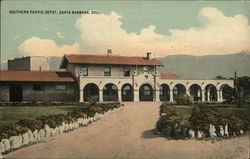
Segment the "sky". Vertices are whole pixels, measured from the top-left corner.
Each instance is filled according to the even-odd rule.
[[[212,1],[208,2],[200,1],[97,1],[59,1],[40,1],[1,1],[1,62],[6,62],[6,60],[24,56],[62,56],[65,54],[105,54],[111,48],[114,55],[138,56],[145,56],[146,52],[152,52],[154,57],[183,54],[199,56],[229,54],[243,52],[250,53],[250,28],[249,24],[250,12],[250,3],[245,1]],[[88,14],[73,14],[74,11],[90,12]],[[27,13],[19,13],[23,11]]]

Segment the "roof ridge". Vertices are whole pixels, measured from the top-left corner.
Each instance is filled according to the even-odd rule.
[[[66,54],[63,56],[93,56],[108,57],[127,57],[136,58],[136,57],[141,58],[145,58],[147,57],[141,56],[131,56],[117,55],[113,55],[109,56],[106,54]]]
[[[71,73],[68,71],[60,71],[46,70],[40,70],[42,71],[38,70],[0,70],[0,72],[60,72]]]

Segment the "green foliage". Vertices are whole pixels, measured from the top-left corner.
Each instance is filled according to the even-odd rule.
[[[219,113],[215,108],[206,106],[197,106],[192,109],[191,117],[190,115],[189,121],[191,125],[194,129],[198,129],[204,131],[206,133],[210,132],[209,131],[209,125],[211,124],[216,126],[214,127],[218,127],[220,123],[219,122],[221,118]]]
[[[188,105],[193,104],[194,100],[192,96],[184,95],[180,95],[182,96],[177,96],[176,99],[177,104],[182,105]]]
[[[244,105],[248,103],[248,98],[250,95],[250,77],[244,76],[245,77],[241,77],[234,79],[234,88],[226,92],[226,98],[229,103],[233,103],[237,104],[238,107],[242,107]]]
[[[229,132],[231,135],[235,135],[233,134],[236,133],[236,135],[240,135],[240,130],[248,131],[246,130],[248,130],[249,122],[247,120],[243,120],[238,117],[232,116],[231,115],[228,119],[229,123],[228,121],[229,128]]]
[[[33,130],[37,129],[39,130],[43,128],[43,124],[41,120],[35,119],[21,119],[16,123],[19,125],[24,127],[28,127],[30,130],[35,131]]]
[[[171,138],[177,139],[179,138],[183,138],[187,137],[187,134],[186,134],[188,127],[188,121],[185,120],[184,121],[182,116],[178,114],[173,106],[165,104],[162,104],[160,107],[160,118],[157,123],[156,125],[157,129],[161,131],[166,137]]]
[[[88,104],[90,106],[95,106],[97,104],[97,100],[96,97],[92,97],[94,96],[90,97],[89,97],[88,101],[89,99]]]
[[[78,111],[78,109],[76,109],[71,113],[70,113],[72,117],[77,119],[78,118],[87,118],[88,117],[87,113],[82,111]]]
[[[75,109],[80,107],[79,106],[73,105],[67,105],[63,106],[0,106],[0,130],[2,130],[6,125],[13,124],[17,122],[21,119],[35,119],[38,117],[51,115],[49,114],[68,114],[66,113],[71,112]]]
[[[168,138],[175,139],[182,139],[188,137],[187,133],[189,129],[194,129],[192,130],[199,131],[197,130],[204,132],[206,137],[209,137],[209,132],[210,124],[214,125],[216,129],[216,133],[220,135],[220,126],[224,126],[228,125],[228,129],[229,133],[231,136],[235,134],[237,135],[241,135],[240,131],[243,130],[244,132],[248,131],[249,121],[235,116],[222,116],[217,110],[217,109],[212,106],[208,106],[200,105],[193,108],[190,117],[187,119],[184,118],[176,112],[175,107],[172,106],[167,104],[162,104],[160,107],[160,118],[157,123],[156,126],[158,130],[162,132],[162,134]]]
[[[1,139],[6,138],[8,138],[12,136],[15,136],[26,133],[28,130],[28,128],[17,124],[12,124],[7,126],[2,130],[1,135]]]
[[[55,128],[59,126],[64,122],[68,123],[74,121],[74,119],[71,115],[71,114],[66,115],[64,114],[57,114],[55,115],[43,116],[36,119],[39,120],[43,123],[43,127],[45,125],[47,125],[52,128]]]
[[[121,107],[120,103],[105,103],[99,104],[95,103],[97,104],[93,106],[85,106],[79,107],[75,109],[70,113],[66,114],[57,114],[45,116],[42,116],[35,119],[22,119],[20,120],[15,124],[8,125],[3,128],[0,133],[0,138],[9,138],[10,136],[23,134],[24,133],[28,131],[29,128],[31,131],[43,129],[45,125],[47,125],[52,128],[55,128],[61,125],[62,125],[63,122],[68,123],[72,122],[79,118],[85,118],[92,117],[97,113],[102,113],[102,114],[110,110]]]

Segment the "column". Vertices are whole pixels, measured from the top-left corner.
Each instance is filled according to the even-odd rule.
[[[199,101],[203,100],[201,98],[201,90],[198,90],[197,92],[197,96],[199,100],[197,101]]]
[[[202,93],[201,97],[202,95],[201,101],[204,102],[205,102],[205,90],[202,90],[201,94]]]
[[[83,95],[84,97],[83,90],[80,90],[79,96],[80,94],[79,101],[80,102],[84,102]]]
[[[121,90],[118,90],[118,101],[121,102],[122,101],[121,96]]]
[[[220,91],[220,95],[222,102],[224,100],[223,97],[223,93],[221,89]]]
[[[139,98],[139,90],[134,90],[134,101],[136,102],[140,101]]]
[[[217,90],[217,102],[223,102],[223,100],[222,95],[220,90]]]
[[[186,89],[186,95],[190,96],[190,90],[188,89]]]
[[[171,102],[175,101],[173,99],[173,90],[171,88],[169,94],[170,98],[170,102]]]
[[[155,100],[156,102],[160,101],[159,94],[159,90],[155,90]]]
[[[207,91],[207,101],[211,101],[210,95],[210,91]]]
[[[100,89],[99,92],[99,102],[103,102],[103,90]]]

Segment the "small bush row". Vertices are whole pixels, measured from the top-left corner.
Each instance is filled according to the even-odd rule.
[[[77,120],[77,119],[81,118],[86,119],[84,118],[94,117],[96,113],[100,114],[104,114],[105,112],[121,107],[120,103],[98,103],[97,102],[95,106],[91,106],[87,105],[88,106],[82,106],[73,110],[73,111],[67,114],[59,114],[44,116],[39,117],[35,119],[21,119],[17,122],[15,124],[11,124],[6,126],[1,130],[0,135],[0,139],[7,138],[17,135],[25,133],[29,130],[33,131],[43,129],[45,125],[47,125],[51,128],[55,128],[59,126],[64,122],[65,123],[70,123]]]
[[[20,102],[0,102],[0,106],[67,106],[65,105],[72,106],[93,106],[97,104],[101,104],[99,103],[95,100],[91,100],[88,102],[79,102],[81,103],[77,102],[53,102],[47,101],[49,102],[35,101],[30,101],[24,102],[26,101]],[[111,103],[105,103],[108,104],[113,104]]]
[[[215,108],[206,106],[198,106],[193,108],[191,115],[189,119],[185,120],[182,115],[178,114],[173,106],[166,104],[162,104],[160,107],[160,118],[156,125],[157,129],[162,132],[162,134],[168,138],[177,139],[181,139],[193,137],[203,138],[216,137],[220,137],[240,135],[244,132],[248,131],[249,121],[245,119],[241,119],[235,116],[223,117]]]

